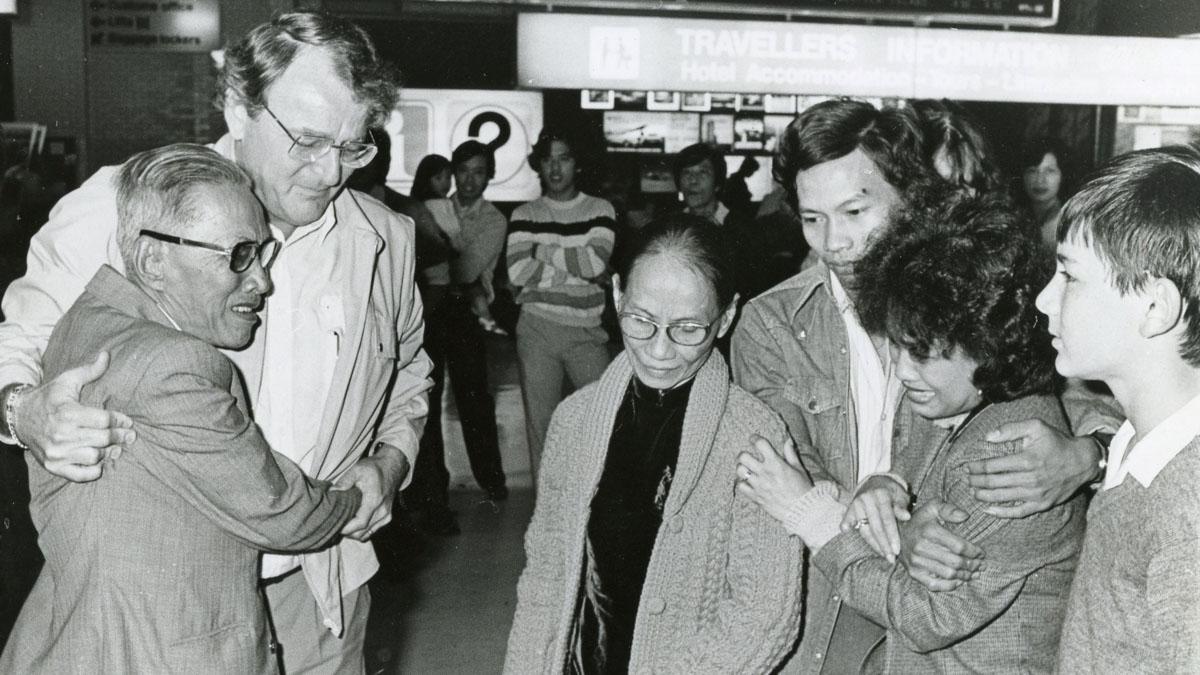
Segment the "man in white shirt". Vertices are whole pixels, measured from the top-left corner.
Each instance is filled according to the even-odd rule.
[[[396,75],[378,58],[367,34],[352,23],[323,13],[288,13],[257,27],[228,51],[219,81],[220,101],[229,132],[212,146],[249,173],[274,237],[285,242],[273,268],[275,290],[266,305],[263,329],[247,349],[228,353],[243,375],[254,416],[273,449],[291,458],[309,475],[361,488],[363,506],[342,532],[346,538],[333,548],[296,556],[264,556],[261,573],[286,672],[363,672],[362,645],[370,599],[365,583],[379,567],[368,538],[390,519],[394,493],[408,478],[427,410],[429,361],[420,348],[423,330],[421,302],[413,281],[413,224],[367,196],[341,188],[353,170],[368,163],[376,150],[366,129],[388,119],[397,97]],[[48,470],[73,480],[100,479],[102,467],[119,459],[108,447],[128,442],[133,429],[122,412],[85,408],[78,403],[78,390],[104,371],[105,359],[41,384],[40,356],[54,325],[102,263],[123,269],[117,245],[113,167],[101,170],[59,203],[30,246],[28,273],[9,288],[2,305],[7,320],[0,328],[0,400],[6,414],[2,428],[8,437],[29,448]]]

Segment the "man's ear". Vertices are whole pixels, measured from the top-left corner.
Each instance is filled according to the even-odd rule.
[[[1174,281],[1161,277],[1155,277],[1148,280],[1141,293],[1147,304],[1139,330],[1141,337],[1153,338],[1170,332],[1181,324],[1186,303]]]
[[[619,312],[621,305],[621,301],[622,295],[619,274],[614,273],[611,279],[612,289],[614,300],[614,306]]]
[[[140,237],[135,244],[135,254],[132,262],[134,275],[144,286],[157,291],[163,291],[166,286],[166,275],[168,263],[165,259],[166,244],[146,237]]]
[[[737,312],[738,307],[739,295],[735,293],[728,306],[722,314],[719,320],[719,327],[717,333],[718,338],[724,337],[726,333],[730,330]]]
[[[229,132],[234,141],[241,141],[244,136],[246,127],[250,118],[248,110],[231,88],[225,91],[225,102],[223,114]]]

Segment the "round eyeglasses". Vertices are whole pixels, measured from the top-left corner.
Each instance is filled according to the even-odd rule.
[[[281,242],[273,238],[269,238],[261,242],[247,241],[241,241],[228,248],[224,248],[213,244],[187,239],[150,230],[144,229],[139,231],[139,235],[174,244],[206,249],[228,257],[231,271],[241,273],[248,269],[257,257],[263,269],[268,269],[281,247]]]
[[[316,135],[306,134],[294,135],[264,103],[263,108],[292,142],[288,152],[289,156],[310,163],[316,162],[334,149],[338,150],[338,157],[341,164],[347,168],[357,169],[367,165],[376,155],[378,148],[372,143],[351,141],[338,145],[330,138]]]
[[[640,315],[624,312],[618,314],[620,328],[623,334],[631,339],[646,340],[653,338],[661,327],[665,329],[668,339],[681,346],[698,346],[706,340],[712,331],[713,323],[704,324],[693,322],[682,322],[660,325]]]

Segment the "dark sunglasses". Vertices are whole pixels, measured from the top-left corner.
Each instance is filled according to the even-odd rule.
[[[241,241],[229,248],[224,248],[213,244],[191,240],[146,229],[141,229],[138,234],[169,243],[200,248],[216,252],[229,258],[231,272],[240,273],[248,269],[257,257],[264,269],[268,269],[281,247],[281,242],[273,238],[269,238],[261,242],[247,241]]]

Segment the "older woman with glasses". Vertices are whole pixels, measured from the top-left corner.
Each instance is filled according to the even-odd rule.
[[[796,638],[800,610],[801,546],[774,520],[737,492],[731,469],[738,453],[752,451],[752,435],[760,434],[777,444],[787,438],[783,423],[769,408],[731,382],[727,365],[712,343],[729,329],[737,309],[730,249],[722,232],[697,216],[677,214],[648,225],[636,235],[613,286],[625,348],[599,380],[564,401],[553,415],[540,474],[536,510],[526,536],[527,564],[518,587],[518,603],[505,666],[505,673],[769,673],[783,658]]]

